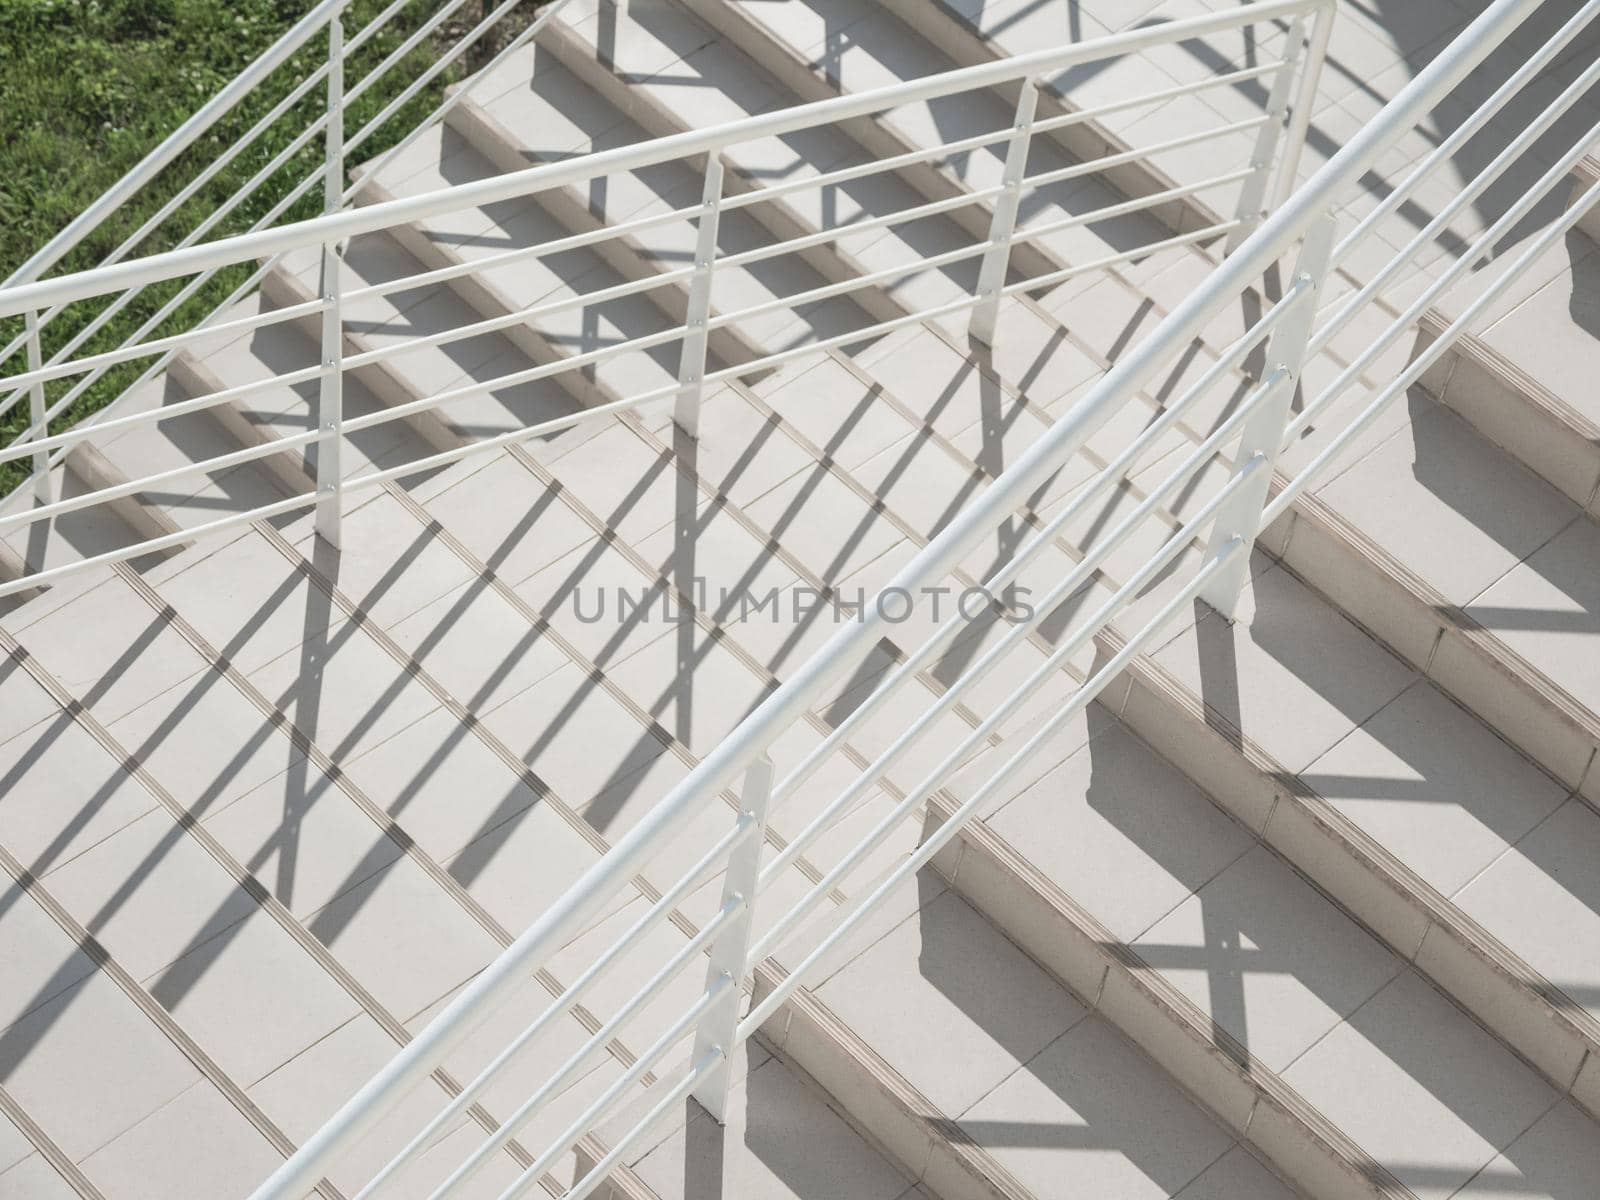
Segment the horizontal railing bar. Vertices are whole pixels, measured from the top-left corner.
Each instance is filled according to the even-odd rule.
[[[639,1138],[686,1098],[702,1080],[719,1067],[726,1054],[720,1048],[713,1046],[707,1050],[684,1077],[661,1097],[630,1131],[618,1138],[616,1144],[579,1180],[563,1195],[563,1200],[585,1200],[607,1177]]]
[[[985,242],[962,247],[925,258],[853,277],[837,283],[824,285],[716,316],[707,321],[707,329],[715,330],[776,311],[801,307],[824,300],[858,291],[890,281],[978,257],[987,252],[989,244]]]
[[[789,844],[763,867],[758,879],[763,886],[803,853],[840,813],[878,784],[887,770],[936,720],[954,708],[966,690],[980,680],[1024,638],[1030,636],[1073,592],[1090,580],[1102,563],[1138,529],[1173,491],[1211,460],[1216,451],[1237,433],[1247,416],[1290,382],[1288,373],[1280,369],[1237,405],[1235,411],[1155,489],[1085,553],[1082,559],[1036,604],[1030,617],[1013,625],[997,643],[989,648],[850,783],[845,789],[790,840]],[[1059,531],[1067,522],[1059,514],[1035,544]],[[869,702],[880,702],[887,689],[869,696]],[[1126,584],[1117,595],[1133,595]],[[1020,697],[1031,688],[1031,684],[1013,694]],[[1215,509],[1204,509],[1206,519]]]
[[[51,267],[214,124],[317,33],[334,14],[341,11],[349,0],[321,0],[300,20],[113,185],[5,280],[0,292],[36,278]],[[31,304],[23,306],[41,309],[49,304]]]
[[[1005,189],[1003,185],[994,185],[915,206],[909,209],[844,224],[717,259],[716,266],[723,269],[744,267],[750,264],[793,253],[815,246],[836,242],[845,237],[902,224],[962,208],[1001,194]]]
[[[1187,406],[1197,397],[1205,394],[1282,321],[1306,287],[1298,283],[1220,356],[1196,382],[1170,404],[1093,477],[1076,489],[1057,513],[980,586],[992,596],[1005,587],[1073,519],[1108,488],[1122,480],[1135,462],[1186,414]],[[882,683],[834,727],[824,739],[773,789],[772,805],[780,804],[809,779],[855,728],[877,711],[883,700],[951,643],[955,634],[966,622],[958,609],[920,648],[890,671]]]
[[[1378,417],[1393,400],[1413,386],[1475,320],[1502,294],[1506,286],[1578,223],[1600,200],[1600,182],[1596,182],[1557,220],[1535,237],[1493,286],[1484,290],[1388,385],[1372,400],[1352,422],[1295,475],[1263,512],[1263,527],[1281,515],[1319,473]]]
[[[1494,249],[1496,243],[1519,222],[1550,192],[1566,178],[1600,136],[1600,121],[1584,135],[1509,207],[1443,272],[1377,337],[1366,344],[1360,353],[1295,418],[1286,429],[1285,440],[1296,436],[1329,405],[1406,330],[1410,329],[1436,299]]]
[[[451,1120],[463,1113],[503,1069],[505,1065],[553,1021],[569,1012],[591,984],[615,963],[620,954],[666,920],[679,903],[708,876],[710,870],[758,831],[756,819],[742,814],[731,827],[701,858],[593,963],[562,992],[560,996],[506,1046],[431,1121],[364,1186],[352,1200],[370,1200],[388,1179],[429,1145]]]
[[[1458,186],[1448,203],[1391,258],[1362,288],[1346,297],[1339,311],[1315,332],[1308,346],[1308,356],[1320,353],[1339,330],[1406,264],[1467,205],[1503,176],[1504,172],[1547,130],[1569,109],[1578,96],[1600,79],[1600,56],[1535,119],[1528,124],[1481,170],[1469,182]]]
[[[1259,116],[1172,138],[1146,146],[1090,159],[1023,178],[1020,185],[1038,189],[1063,181],[1096,174],[1107,168],[1148,159],[1151,155],[1200,143],[1223,136],[1256,128],[1271,120],[1270,114]]]
[[[346,357],[343,362],[346,369],[353,369],[401,357],[407,354],[446,345],[521,325],[527,325],[564,312],[607,303],[680,283],[694,274],[694,267],[684,267],[587,293],[579,293],[548,304],[526,308],[426,335],[417,335],[409,339]]]
[[[0,290],[0,317],[193,273],[206,268],[247,260],[517,198],[599,177],[719,150],[728,145],[775,136],[866,115],[908,103],[993,86],[1046,71],[1119,56],[1154,45],[1180,41],[1330,5],[1332,0],[1265,0],[1238,10],[1154,24],[1105,37],[1036,51],[863,92],[847,94],[631,145],[537,166],[412,197],[398,199],[127,262]]]
[[[511,1186],[501,1193],[501,1200],[520,1195],[527,1187],[534,1183],[594,1125],[616,1099],[628,1091],[679,1041],[689,1032],[708,1008],[738,983],[725,973],[712,981],[688,1010],[653,1042],[628,1070],[608,1087],[523,1173]],[[459,1171],[433,1192],[429,1200],[441,1200],[454,1187]],[[512,1122],[508,1121],[501,1129],[511,1128]]]
[[[1113,266],[1165,250],[1211,239],[1231,231],[1244,223],[1240,220],[1231,220],[1090,261],[1012,283],[1001,289],[1002,295],[1011,295],[1053,286],[1083,274]]]
[[[491,270],[530,258],[539,259],[694,218],[701,212],[701,205],[696,205],[655,214],[549,242],[505,251],[394,280],[365,286],[346,293],[341,299],[347,303],[388,295]]]
[[[1246,167],[1209,178],[1198,183],[1183,185],[1039,225],[1021,226],[1012,237],[1013,243],[1030,241],[1069,229],[1156,207],[1168,202],[1244,179],[1253,173],[1253,168]]]
[[[1417,185],[1441,164],[1454,156],[1455,152],[1501,111],[1509,98],[1524,87],[1600,10],[1600,0],[1588,0],[1583,8],[1565,23],[1559,31],[1536,52],[1530,56],[1466,119],[1452,131],[1450,135],[1427,155],[1347,234],[1337,243],[1332,256],[1335,262],[1342,261],[1354,246],[1368,235],[1376,226],[1401,206]]]
[[[1258,456],[1242,468],[1188,521],[1165,541],[1160,549],[1083,623],[1047,654],[1022,685],[1015,688],[931,770],[809,890],[750,947],[751,961],[762,961],[812,908],[825,897],[969,756],[1007,721],[1027,698],[1108,623],[1121,607],[1184,550],[1221,506],[1253,473],[1266,467],[1266,460]],[[893,744],[878,756],[826,810],[813,819],[791,845],[815,838],[841,810],[867,792],[890,763],[915,738],[910,733],[953,708],[961,689],[959,679]],[[1029,624],[1016,625],[965,674],[981,675],[1032,630]],[[770,865],[759,876],[758,887],[771,882]],[[1119,533],[1126,537],[1126,521],[1119,526]]]
[[[191,343],[246,332],[321,312],[323,301],[315,300],[234,319],[214,326],[201,325],[185,332],[50,366],[6,378],[5,385],[24,388],[36,382],[46,382],[81,373],[97,367],[107,367],[180,348]]]
[[[542,7],[531,24],[518,34],[487,63],[451,93],[397,143],[382,153],[378,159],[362,167],[356,180],[345,189],[341,197],[341,204],[346,204],[368,183],[377,178],[385,168],[428,130],[432,128],[466,97],[476,82],[489,77],[505,60],[535,37],[553,17],[570,0],[553,0]],[[399,0],[402,5],[410,0]]]
[[[514,1138],[545,1102],[560,1092],[561,1088],[576,1076],[583,1063],[606,1044],[651,1001],[658,997],[662,988],[699,956],[721,930],[742,914],[749,904],[749,899],[735,896],[730,898],[706,925],[684,943],[624,1005],[603,1024],[547,1079],[521,1104],[440,1184],[433,1195],[441,1198],[469,1180]]]
[[[1090,677],[1061,711],[1050,718],[999,771],[962,802],[939,828],[932,832],[817,945],[786,976],[738,1025],[736,1041],[745,1041],[792,995],[810,970],[879,905],[888,893],[926,866],[988,798],[1063,725],[1084,709],[1162,627],[1169,623],[1185,604],[1190,604],[1210,579],[1247,547],[1241,539],[1235,538],[1197,572],[1195,578],[1161,608],[1127,645]]]
[[[1037,135],[1084,123],[1125,110],[1184,97],[1215,88],[1251,80],[1274,73],[1288,64],[1287,60],[1276,60],[1266,64],[1217,75],[1205,76],[1199,80],[1150,93],[1137,97],[1072,111],[1054,117],[1037,120],[1032,124],[1032,134]]]

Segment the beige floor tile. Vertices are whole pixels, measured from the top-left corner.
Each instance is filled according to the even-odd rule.
[[[1246,851],[1250,837],[1172,768],[1120,726],[1103,733],[988,819],[991,826],[1014,846],[1024,848],[1029,860],[1087,908],[1119,938],[1131,941]]]
[[[834,976],[819,991],[820,998],[946,1114],[962,1113],[1086,1014],[1082,1006],[960,898],[948,892],[913,914]],[[926,1052],[934,1044],[941,1047],[937,1055]]]
[[[1557,1099],[1551,1089],[1413,972],[1400,976],[1285,1071],[1283,1078],[1423,1199],[1451,1196]]]
[[[1442,894],[1450,896],[1563,802],[1564,790],[1423,679],[1418,681],[1311,765],[1302,778]]]
[[[1037,1195],[1062,1196],[1064,1180],[1088,1193],[1137,1199],[1173,1196],[1227,1150],[1232,1138],[1190,1101],[1162,1073],[1099,1017],[1083,1020],[961,1116],[960,1125]]]

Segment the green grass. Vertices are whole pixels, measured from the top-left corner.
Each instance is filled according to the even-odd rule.
[[[11,273],[307,12],[312,0],[0,0],[0,211],[0,279]],[[52,270],[52,274],[95,266],[327,57],[326,38],[320,34]],[[237,192],[324,109],[325,91],[320,84],[134,250],[140,256],[169,248]],[[352,135],[481,17],[480,0],[468,0],[437,35],[412,51],[350,109],[345,129]],[[264,181],[205,240],[247,229],[324,161],[318,137]],[[352,85],[441,7],[445,0],[417,0],[346,62],[347,87]],[[369,159],[399,140],[437,105],[445,87],[462,76],[459,61],[415,97],[352,155],[352,163]],[[77,354],[112,349],[130,334],[186,283],[180,280],[148,288]],[[190,327],[249,277],[248,266],[222,271],[149,337]],[[145,363],[114,367],[51,426],[56,432],[109,403],[140,375]],[[107,300],[78,303],[48,325],[43,339],[45,356],[88,323]],[[386,0],[354,0],[345,19],[347,40],[384,6]],[[320,183],[277,221],[314,217],[322,208]],[[27,426],[26,400],[0,419],[4,443]],[[0,495],[19,483],[28,469],[22,460],[0,464]],[[23,329],[20,317],[0,321],[0,347]],[[25,369],[20,350],[0,370],[0,378]],[[48,386],[51,401],[65,394],[69,380]],[[527,17],[519,7],[503,25]]]

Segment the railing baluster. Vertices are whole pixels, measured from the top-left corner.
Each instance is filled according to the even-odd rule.
[[[1242,185],[1235,216],[1241,223],[1230,234],[1225,244],[1225,253],[1231,253],[1259,224],[1263,216],[1268,186],[1297,68],[1301,59],[1305,31],[1303,17],[1295,17],[1288,31],[1288,51],[1275,77],[1268,99],[1267,112],[1268,120],[1260,126],[1249,164],[1251,172]]]
[[[723,1056],[719,1066],[707,1076],[691,1094],[720,1123],[726,1120],[726,1103],[731,1081],[731,1064],[739,1015],[740,990],[738,985],[750,965],[746,961],[752,938],[753,911],[768,809],[773,788],[774,768],[770,758],[763,756],[751,763],[744,776],[739,820],[754,822],[756,828],[731,853],[724,879],[720,908],[742,900],[743,909],[720,933],[713,944],[706,977],[707,988],[726,974],[735,983],[699,1020],[692,1060],[698,1063],[709,1051],[720,1050]]]
[[[711,152],[707,157],[701,214],[698,219],[694,274],[690,284],[678,379],[681,386],[674,405],[674,421],[691,437],[697,436],[707,354],[707,322],[709,318],[714,264],[716,259],[723,184],[723,165],[720,152]]]
[[[322,373],[316,414],[320,436],[316,443],[318,499],[315,516],[315,532],[334,548],[340,546],[342,506],[342,398],[343,338],[341,304],[341,258],[337,241],[329,241],[322,244],[319,291],[323,305],[321,329]],[[343,191],[343,102],[344,98],[343,23],[337,16],[329,24],[328,126],[326,131],[325,212],[332,213],[339,209]]]
[[[989,248],[982,259],[977,286],[980,303],[974,308],[969,324],[969,336],[986,345],[992,344],[996,329],[1001,291],[1005,282],[1013,236],[1020,203],[1021,184],[1025,174],[1037,101],[1038,87],[1031,78],[1021,80],[1013,133],[1008,143],[1003,173],[1004,190],[996,200],[989,235]]]
[[[30,436],[36,440],[49,436],[48,419],[44,383],[41,379],[30,386]],[[49,451],[37,450],[33,453],[34,493],[39,504],[50,504],[54,498],[50,475]],[[43,359],[37,310],[29,309],[25,315],[27,344],[26,349],[27,369],[31,372],[41,369]]]
[[[1262,378],[1280,370],[1288,375],[1283,385],[1263,400],[1244,425],[1234,463],[1235,475],[1255,458],[1263,458],[1265,468],[1244,484],[1218,511],[1207,548],[1206,562],[1218,556],[1237,537],[1251,545],[1258,534],[1271,478],[1282,446],[1293,398],[1302,371],[1319,296],[1329,268],[1336,223],[1336,217],[1328,211],[1309,228],[1302,243],[1291,285],[1306,290],[1269,339]],[[1250,554],[1239,554],[1206,584],[1199,596],[1231,621],[1249,569]]]

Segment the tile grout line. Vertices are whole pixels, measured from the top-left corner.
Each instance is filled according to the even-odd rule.
[[[91,729],[121,763],[132,764],[131,772],[151,792],[185,832],[198,841],[210,856],[322,967],[401,1048],[413,1038],[401,1020],[394,1015],[339,962],[332,952],[211,834],[207,828],[156,781],[82,705],[72,700],[74,714],[81,720],[92,722]],[[136,572],[121,563],[114,565],[115,574],[204,659],[208,670],[224,678],[360,809],[368,815],[385,815],[298,727],[277,709]],[[396,843],[430,878],[440,868],[396,825]],[[449,1098],[459,1094],[463,1087],[442,1064],[430,1073]],[[466,1110],[485,1132],[493,1132],[500,1124],[479,1101]],[[535,1159],[515,1140],[506,1151],[525,1168]],[[574,1016],[593,1033],[600,1027],[593,1016],[574,1007]],[[552,996],[560,995],[560,985],[544,971],[537,976]],[[241,922],[236,922],[213,936],[226,938]],[[493,939],[493,927],[479,923]],[[5,635],[0,632],[0,648],[4,648]],[[475,909],[463,905],[471,917]]]
[[[195,818],[130,753],[32,654],[0,628],[0,648],[21,664],[52,696],[63,711],[95,739],[116,760],[118,767],[138,783],[189,837],[193,838],[215,863],[315,961],[400,1048],[413,1036],[333,955],[330,951]],[[442,1066],[435,1068],[431,1075],[450,1098],[460,1093],[461,1084]],[[476,1102],[467,1111],[486,1132],[492,1132],[499,1124]],[[206,940],[229,936],[246,918],[242,918]],[[234,669],[215,661],[210,668],[227,677]],[[156,610],[175,626],[181,621],[167,608]],[[509,1147],[514,1159],[527,1154],[518,1143]],[[133,589],[144,598],[142,578],[130,571],[140,586]],[[0,854],[11,863],[10,855],[0,845]],[[524,1167],[534,1160],[529,1155]]]
[[[380,806],[310,736],[276,706],[180,614],[142,576],[130,571],[122,578],[192,647],[212,671],[220,675],[253,707],[280,732],[377,827],[379,835],[391,841],[503,949],[514,940],[508,930],[474,898]],[[561,812],[565,807],[556,795],[521,763],[519,777],[539,799]],[[573,1015],[593,1034],[602,1023],[583,1005],[573,1005]],[[560,995],[563,987],[546,969],[536,975],[553,998]],[[626,1066],[631,1065],[634,1056],[618,1041],[608,1048]],[[290,563],[310,579],[312,568],[295,554]],[[352,625],[358,625],[362,615],[350,617]],[[374,876],[368,876],[351,887],[356,887]]]
[[[286,1158],[294,1152],[294,1143],[223,1069],[131,973],[52,895],[43,882],[0,844],[0,868],[94,964],[97,971],[103,972],[155,1027],[280,1155]],[[118,769],[155,794],[165,808],[167,797],[151,788],[142,768],[136,766],[86,711],[71,701],[62,708],[117,759]],[[0,631],[0,646],[29,669],[36,680],[41,681],[30,656]],[[343,1194],[324,1177],[315,1187],[328,1200],[338,1200]]]
[[[27,1113],[4,1086],[0,1084],[0,1116],[11,1121],[33,1147],[65,1180],[81,1200],[106,1200],[105,1196],[60,1147]],[[11,1168],[0,1172],[0,1182],[4,1181],[4,1176]]]

